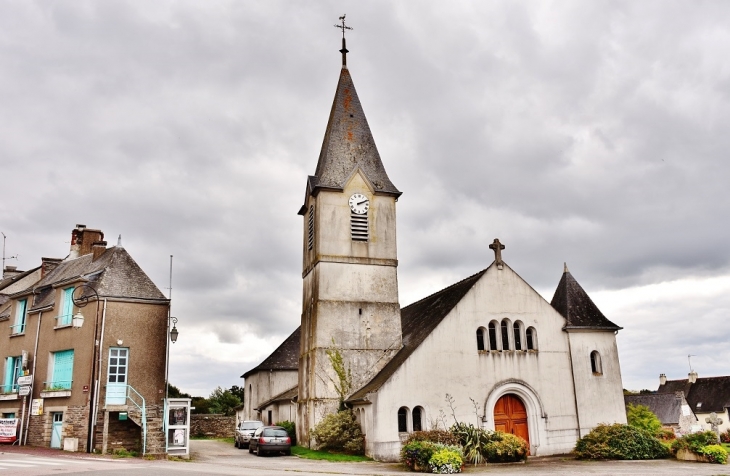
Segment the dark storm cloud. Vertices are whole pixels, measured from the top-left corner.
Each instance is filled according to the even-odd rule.
[[[726,189],[730,95],[728,7],[724,2],[506,2],[319,2],[81,2],[6,3],[0,22],[0,117],[3,196],[0,202],[0,229],[9,236],[8,254],[20,254],[20,268],[36,266],[40,256],[66,256],[71,228],[77,223],[103,229],[111,245],[121,232],[124,245],[161,289],[168,287],[169,255],[173,253],[173,313],[179,317],[182,336],[198,336],[196,344],[182,338],[175,347],[184,365],[172,365],[175,384],[205,395],[228,373],[239,376],[279,344],[300,323],[302,218],[295,216],[303,198],[306,175],[314,172],[339,69],[339,33],[332,26],[343,12],[354,29],[348,36],[350,70],[390,178],[404,194],[398,203],[399,281],[403,305],[484,268],[493,260],[487,245],[497,236],[506,243],[505,261],[550,299],[565,260],[589,293],[688,278],[707,279],[728,274],[729,208]],[[683,315],[719,323],[727,307],[714,296],[700,307],[690,298],[666,308],[646,306],[625,311],[637,322],[651,322],[659,314],[670,321],[667,328],[683,336],[672,352],[657,352],[662,343],[632,324],[619,334],[624,379],[655,379],[656,368],[680,365],[695,340],[727,345],[726,334],[696,335],[681,330]],[[707,371],[724,372],[709,357]]]

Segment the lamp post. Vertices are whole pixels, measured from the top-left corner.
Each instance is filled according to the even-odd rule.
[[[94,408],[96,401],[95,397],[98,385],[97,366],[96,367],[98,349],[100,344],[97,339],[99,312],[100,301],[97,291],[88,282],[74,287],[71,295],[73,303],[79,309],[72,319],[72,328],[79,329],[84,325],[84,317],[81,312],[81,308],[86,307],[93,296],[96,302],[96,308],[93,337],[94,343],[92,361],[92,368],[89,397],[90,395],[87,441],[87,453],[92,453],[94,423],[93,418],[95,414]],[[76,295],[78,290],[82,290],[78,298]]]
[[[176,342],[179,335],[179,332],[175,326],[178,321],[177,317],[169,316],[167,325],[168,331],[168,336],[169,340],[174,344]],[[169,380],[168,382],[169,374],[169,343],[166,347],[166,352],[165,387],[165,404],[167,404],[167,400],[169,396]],[[172,329],[170,329],[170,323],[172,323]]]

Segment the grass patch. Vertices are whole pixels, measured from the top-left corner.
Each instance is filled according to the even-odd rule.
[[[730,454],[730,443],[721,443],[721,446],[727,450]]]
[[[355,462],[372,461],[372,459],[361,455],[351,455],[335,453],[332,453],[325,451],[312,450],[301,446],[293,446],[291,449],[292,454],[306,459],[331,461],[336,462]]]

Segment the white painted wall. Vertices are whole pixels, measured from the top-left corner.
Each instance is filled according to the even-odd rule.
[[[261,404],[269,400],[273,397],[297,385],[298,381],[298,373],[296,370],[276,371],[263,370],[249,375],[244,382],[246,390],[244,415],[246,420],[261,420],[260,416],[256,410]]]
[[[423,407],[426,428],[438,424],[448,426],[455,422],[445,398],[447,393],[453,396],[455,417],[460,421],[477,424],[493,429],[493,407],[498,398],[507,393],[516,393],[526,404],[529,419],[531,454],[542,455],[566,453],[572,450],[578,436],[575,393],[567,333],[562,330],[566,321],[549,304],[505,264],[503,271],[493,265],[410,357],[375,394],[368,395],[372,403],[358,406],[366,430],[367,453],[378,460],[397,460],[400,447],[400,436],[397,430],[397,412],[402,405],[411,410],[416,406]],[[537,329],[538,350],[534,352],[513,351],[477,352],[476,331],[480,326],[486,328],[491,320],[500,321],[505,318],[513,322],[518,320]],[[589,407],[581,410],[589,421],[598,420],[602,422],[626,421],[622,397],[620,406],[615,405],[615,393],[621,394],[620,371],[619,375],[618,384],[612,377],[597,387],[610,390],[595,396]],[[596,339],[609,356],[614,333],[601,333]],[[476,402],[476,409],[470,398]]]

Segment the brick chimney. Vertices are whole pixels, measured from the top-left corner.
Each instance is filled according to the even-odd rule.
[[[92,253],[93,244],[100,241],[103,241],[104,235],[101,230],[89,229],[84,224],[77,224],[75,229],[72,232],[70,251],[68,259],[73,259]]]
[[[24,271],[19,271],[16,266],[12,266],[6,265],[3,271],[2,279],[8,278],[14,276],[21,274]]]
[[[692,384],[696,383],[698,376],[697,371],[696,373],[693,369],[688,375],[688,382]]]
[[[92,250],[93,256],[92,261],[96,261],[106,250],[107,242],[105,241],[95,241],[92,246]]]
[[[62,259],[42,257],[41,274],[41,279],[42,279],[56,268],[62,261]]]
[[[666,384],[667,380],[666,374],[662,373],[659,377],[660,382],[660,386],[662,386]]]

